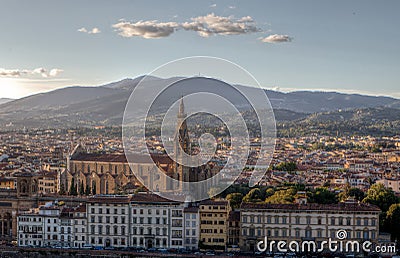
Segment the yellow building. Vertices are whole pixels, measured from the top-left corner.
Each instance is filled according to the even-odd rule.
[[[0,189],[15,189],[16,187],[16,179],[12,177],[0,177]]]
[[[58,180],[59,182],[58,173],[56,172],[43,172],[41,176],[38,180],[38,192],[42,194],[54,194],[58,193],[59,189],[59,185]]]
[[[199,247],[202,249],[210,249],[225,250],[227,246],[228,225],[227,221],[231,210],[228,200],[207,200],[200,203],[200,243]]]

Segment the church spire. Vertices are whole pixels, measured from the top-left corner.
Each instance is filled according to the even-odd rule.
[[[178,118],[182,118],[186,117],[185,111],[184,108],[183,95],[180,100],[178,115]]]

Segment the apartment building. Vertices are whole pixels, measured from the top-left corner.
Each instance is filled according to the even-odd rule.
[[[86,209],[86,205],[81,205],[73,209],[72,213],[73,221],[73,247],[76,248],[80,248],[84,246],[87,242],[88,237],[87,234],[87,222]]]
[[[227,233],[228,227],[227,223],[229,215],[231,210],[228,200],[207,200],[200,203],[200,240],[199,247],[202,249],[216,249],[225,250],[227,246]]]
[[[184,217],[185,215],[184,224],[185,228],[184,233],[184,240],[185,238],[184,245],[185,249],[190,250],[197,250],[198,248],[199,238],[200,234],[199,229],[200,224],[199,207],[185,207],[184,210]]]
[[[175,202],[150,193],[139,193],[131,196],[131,212],[132,216],[131,223],[131,245],[133,246],[147,248],[183,248],[183,240],[184,236],[183,232],[184,228],[183,218],[183,203]]]
[[[60,238],[60,208],[49,203],[39,208],[19,215],[17,221],[17,240],[19,246],[61,246]]]
[[[129,245],[128,241],[129,237],[129,227],[130,213],[129,209],[130,197],[127,196],[111,195],[104,196],[100,195],[89,198],[86,209],[87,211],[87,218],[89,243],[94,246],[105,247],[125,247]]]
[[[302,202],[297,204],[270,204],[242,203],[241,208],[241,229],[240,244],[241,250],[253,251],[256,247],[257,243],[267,237],[271,241],[278,241],[282,240],[287,241],[314,241],[319,245],[330,238],[335,240],[338,230],[344,231],[347,233],[346,239],[359,240],[368,240],[372,242],[378,242],[379,226],[379,217],[380,209],[372,205],[354,202],[334,204],[319,204]]]

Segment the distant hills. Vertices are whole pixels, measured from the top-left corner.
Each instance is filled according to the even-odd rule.
[[[11,101],[14,99],[6,98],[0,98],[0,105]]]
[[[0,100],[0,126],[25,127],[64,127],[99,125],[120,125],[126,103],[132,91],[142,78],[138,77],[134,79],[126,79],[108,84],[95,87],[84,87],[76,86],[59,89],[50,92],[38,94],[15,100]],[[321,92],[301,91],[285,93],[269,90],[265,90],[275,111],[276,121],[298,121],[311,122],[319,120],[323,121],[332,120],[337,121],[356,118],[374,120],[387,119],[384,114],[398,116],[400,109],[400,100],[396,98],[368,96],[356,94],[346,94],[334,92]],[[146,81],[146,88],[150,89],[156,85],[163,84],[176,80],[176,78],[162,79],[154,77]],[[359,116],[361,109],[369,110],[369,116]],[[188,89],[197,87],[197,85],[189,85]]]

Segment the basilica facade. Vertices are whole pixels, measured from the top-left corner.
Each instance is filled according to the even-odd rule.
[[[69,156],[67,162],[67,169],[60,175],[60,187],[62,192],[69,193],[72,184],[73,188],[76,193],[97,194],[113,194],[144,185],[154,192],[163,191],[161,192],[182,190],[182,186],[179,182],[192,182],[204,180],[212,176],[216,173],[214,168],[208,165],[192,168],[181,165],[184,152],[190,155],[190,143],[189,134],[186,122],[183,100],[181,100],[177,116],[178,122],[176,132],[174,149],[176,160],[175,162],[167,155],[155,155],[129,154],[129,164],[125,155],[121,154],[112,154],[88,153],[83,144],[77,145]],[[169,177],[177,180],[178,184],[173,184],[166,178]],[[161,176],[155,172],[160,170],[167,176]]]

